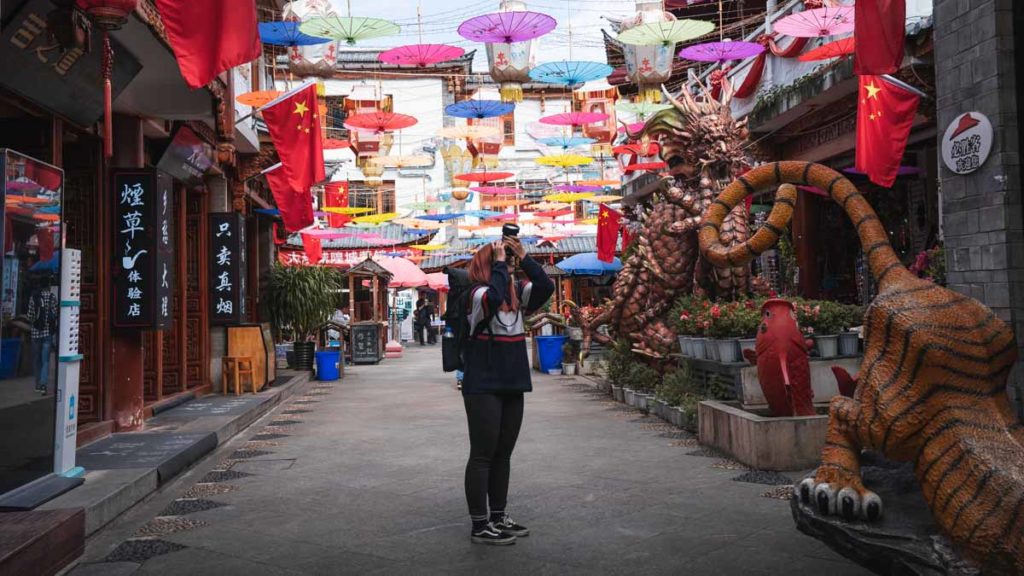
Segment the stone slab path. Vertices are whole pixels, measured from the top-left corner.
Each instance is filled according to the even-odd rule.
[[[146,502],[132,510],[94,537],[73,576],[287,574],[671,574],[710,575],[827,574],[837,576],[867,573],[796,530],[785,498],[787,488],[733,480],[746,472],[731,461],[703,453],[689,435],[607,399],[578,379],[535,375],[535,392],[527,396],[525,422],[513,460],[510,512],[532,530],[532,535],[507,548],[472,546],[462,485],[468,442],[462,402],[450,376],[440,372],[440,348],[412,346],[402,359],[348,369],[344,381],[311,385]]]

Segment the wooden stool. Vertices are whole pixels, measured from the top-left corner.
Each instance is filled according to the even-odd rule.
[[[228,390],[228,383],[232,381],[235,395],[239,395],[244,389],[242,382],[243,377],[247,377],[251,384],[253,393],[257,392],[254,374],[252,357],[247,356],[225,356],[222,360],[222,388],[225,395]]]

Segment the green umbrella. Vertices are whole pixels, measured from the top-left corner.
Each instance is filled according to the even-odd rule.
[[[620,112],[631,114],[638,116],[642,119],[652,114],[672,108],[672,105],[666,104],[643,102],[636,102],[620,101],[615,106],[616,110]]]
[[[345,17],[333,15],[329,16],[311,18],[301,23],[299,29],[304,34],[311,36],[336,40],[344,41],[349,45],[354,45],[357,41],[395,35],[400,32],[400,26],[392,22],[383,19],[364,17]]]
[[[694,39],[710,33],[716,28],[713,23],[700,20],[684,19],[670,21],[646,23],[627,29],[618,35],[617,40],[623,44],[638,45],[669,45]],[[302,31],[306,33],[304,27]]]
[[[414,202],[402,205],[401,208],[407,210],[431,210],[441,208],[446,206],[449,204],[442,202],[424,202]]]

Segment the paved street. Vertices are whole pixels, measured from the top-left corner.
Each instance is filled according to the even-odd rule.
[[[440,368],[439,348],[410,347],[403,359],[351,369],[344,380],[327,386],[314,383],[189,472],[100,532],[89,544],[87,555],[72,575],[173,574],[229,576],[235,574],[649,574],[864,574],[862,570],[795,530],[786,500],[761,496],[774,487],[732,480],[745,472],[719,457],[695,455],[695,442],[653,418],[644,417],[591,392],[577,380],[535,375],[535,392],[527,396],[525,423],[513,460],[510,511],[516,520],[530,527],[533,535],[505,548],[472,546],[462,484],[468,442],[461,398]]]

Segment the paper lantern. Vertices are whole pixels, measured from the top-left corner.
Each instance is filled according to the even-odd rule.
[[[520,42],[496,43],[489,43],[485,44],[490,75],[494,81],[499,83],[501,99],[506,102],[521,102],[523,98],[523,83],[531,81],[529,73],[536,64],[536,52],[539,40],[533,39]],[[526,11],[526,4],[518,0],[504,0],[501,5],[499,12]]]
[[[76,5],[87,14],[96,25],[106,31],[118,30],[125,24],[136,8],[137,0],[76,0]]]
[[[643,102],[659,102],[661,98],[660,89],[661,84],[667,82],[671,76],[676,44],[641,45],[622,44],[627,76],[637,85],[638,92],[637,100]],[[675,16],[663,10],[661,1],[636,0],[636,13],[622,22],[621,31],[647,24],[659,22],[667,22],[675,20]]]
[[[310,45],[288,47],[289,69],[293,74],[303,77],[307,76],[326,77],[333,76],[337,61],[338,40],[329,39],[326,42]],[[330,0],[294,0],[285,4],[282,14],[284,21],[289,22],[301,23],[314,18],[325,18],[337,15]]]
[[[467,199],[471,193],[470,189],[463,187],[458,187],[451,190],[451,194],[452,198],[459,201],[463,201]]]

